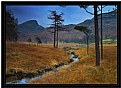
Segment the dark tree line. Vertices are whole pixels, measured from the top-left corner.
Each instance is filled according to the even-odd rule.
[[[17,19],[14,17],[11,11],[6,11],[6,15],[5,13],[6,16],[5,21],[6,29],[6,33],[5,31],[6,35],[6,40],[9,41],[7,40],[12,41],[17,41],[18,37],[17,23],[18,23]]]

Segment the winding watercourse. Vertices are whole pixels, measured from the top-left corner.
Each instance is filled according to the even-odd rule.
[[[6,84],[26,84],[31,81],[34,80],[44,77],[46,74],[46,72],[40,75],[34,76],[36,77],[28,78],[23,78],[19,80],[10,82],[6,82]],[[77,55],[74,54],[76,53],[70,52],[68,49],[66,52],[70,57],[72,59],[68,60],[68,64],[65,66],[69,66],[73,63],[71,62],[77,62],[79,59]],[[51,72],[53,74],[57,72],[59,70],[65,65],[63,64],[59,64],[61,65],[56,65],[56,68],[54,69],[49,70],[48,72]]]

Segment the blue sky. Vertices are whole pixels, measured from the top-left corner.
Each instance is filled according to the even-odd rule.
[[[49,27],[52,22],[51,20],[47,18],[50,14],[49,10],[56,10],[58,13],[59,15],[62,11],[64,13],[63,17],[64,21],[63,23],[64,25],[71,24],[77,24],[82,22],[88,19],[92,19],[94,16],[88,13],[82,8],[79,8],[81,7],[75,5],[71,6],[62,7],[54,5],[52,6],[53,5],[49,6],[50,5],[46,6],[45,5],[41,6],[43,5],[39,6],[19,6],[21,5],[17,6],[14,6],[10,5],[12,6],[7,6],[6,8],[12,11],[14,16],[17,18],[18,18],[18,22],[19,24],[29,20],[37,20],[40,26],[41,24],[44,27]],[[114,6],[108,6],[104,8],[103,11],[104,12],[106,12],[111,11]],[[89,6],[87,10],[91,12],[93,12],[93,7],[91,6]]]

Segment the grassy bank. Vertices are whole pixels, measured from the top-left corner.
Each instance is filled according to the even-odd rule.
[[[51,48],[49,48],[40,46],[30,45],[22,44],[11,42],[7,42],[6,45],[6,74],[10,74],[11,70],[13,69],[17,71],[28,72],[34,72],[41,68],[41,67],[45,66],[52,67],[56,64],[63,62],[68,62],[66,61],[70,58],[69,57],[66,52],[65,53],[63,49]]]
[[[76,50],[70,50],[75,53],[77,53],[75,54],[79,56],[79,58],[80,58],[78,62],[72,63],[73,64],[69,67],[64,66],[66,67],[64,67],[56,73],[54,75],[49,73],[44,77],[43,78],[31,81],[29,84],[116,84],[117,82],[117,47],[113,46],[104,46],[104,59],[105,60],[101,61],[101,66],[99,67],[95,67],[95,51],[94,49],[90,49],[89,52],[91,54],[87,55],[85,54],[87,49],[83,48]]]

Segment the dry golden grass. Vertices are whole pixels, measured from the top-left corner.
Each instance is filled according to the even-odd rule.
[[[74,47],[79,45],[81,44],[75,43],[59,43],[59,48],[68,47]],[[53,47],[53,44],[40,44],[41,46],[48,47]]]
[[[117,44],[112,44],[114,43],[110,44],[103,44],[103,46],[117,46]],[[91,46],[95,46],[95,43],[90,43],[89,45]]]
[[[58,43],[60,48],[65,47],[72,47],[81,45],[85,45],[86,44],[73,43]],[[48,44],[41,43],[43,44],[38,44],[38,46],[48,47],[52,47],[53,49],[53,43],[46,43]],[[37,45],[37,43],[27,42],[20,42],[18,43],[24,44],[28,44],[29,46],[29,44],[33,45]]]
[[[6,69],[7,75],[10,71],[10,69],[14,69],[23,71],[24,72],[33,72],[39,69],[40,69],[41,66],[50,66],[50,67],[54,65],[62,62],[66,62],[69,58],[69,57],[66,52],[65,53],[63,49],[54,48],[50,48],[39,46],[30,45],[22,44],[11,42],[6,42]]]
[[[95,67],[95,51],[94,49],[90,49],[89,52],[91,54],[87,55],[84,53],[86,53],[86,49],[83,48],[78,50],[71,50],[76,53],[80,58],[78,62],[72,63],[70,67],[64,67],[56,73],[54,74],[48,74],[44,77],[36,80],[31,81],[29,84],[116,84],[117,82],[117,47],[113,46],[105,46],[104,49],[104,59],[105,60],[101,61],[101,66],[99,67]]]

